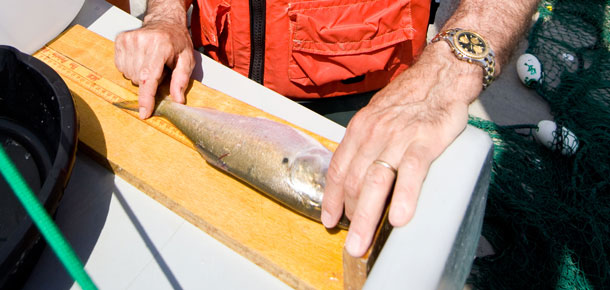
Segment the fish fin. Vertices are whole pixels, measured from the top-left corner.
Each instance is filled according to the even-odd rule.
[[[195,146],[198,152],[208,163],[224,171],[229,172],[228,166],[226,164],[222,159],[225,156],[229,154],[226,154],[220,157],[218,157],[212,153],[207,149],[199,143],[195,143]]]
[[[138,112],[139,110],[139,106],[138,101],[124,101],[120,102],[113,102],[112,104],[117,107],[123,109],[131,111]]]

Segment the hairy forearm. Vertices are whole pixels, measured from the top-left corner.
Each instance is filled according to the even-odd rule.
[[[501,1],[477,0],[461,0],[453,15],[449,18],[442,29],[443,31],[448,29],[457,28],[469,29],[477,32],[487,39],[496,55],[496,73],[499,74],[502,66],[508,62],[510,55],[518,41],[528,28],[531,22],[531,18],[537,6],[539,0],[523,0]]]
[[[174,24],[184,25],[186,27],[187,23],[186,10],[186,4],[184,0],[148,0],[147,5],[147,10],[143,25],[162,22]]]
[[[425,102],[437,107],[442,111],[455,104],[465,105],[469,104],[476,99],[482,90],[483,78],[483,70],[477,65],[460,60],[452,53],[449,45],[444,41],[439,41],[428,45],[413,65],[384,88],[371,100],[371,104],[396,104],[411,105],[416,103]],[[517,42],[531,23],[531,19],[539,0],[492,1],[488,0],[461,0],[453,14],[445,23],[441,31],[454,28],[468,29],[477,32],[487,40],[496,55],[495,76],[499,75],[501,69],[508,61]],[[424,117],[434,117],[429,115]]]

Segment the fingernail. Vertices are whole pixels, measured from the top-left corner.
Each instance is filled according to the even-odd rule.
[[[359,256],[360,249],[361,243],[361,239],[359,235],[351,231],[348,234],[347,239],[346,237],[345,247],[347,251],[350,255],[355,257]]]
[[[321,215],[321,219],[323,224],[326,228],[331,228],[334,226],[330,224],[332,222],[330,213],[325,210],[323,210]]]
[[[145,119],[147,116],[147,112],[145,107],[140,107],[139,110],[139,115],[140,119]]]

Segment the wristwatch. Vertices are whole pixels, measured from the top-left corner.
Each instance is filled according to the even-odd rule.
[[[442,39],[447,42],[458,59],[479,65],[483,68],[484,72],[483,83],[483,89],[486,89],[494,79],[495,67],[495,55],[488,43],[483,37],[476,32],[459,28],[449,29],[436,35],[432,40],[433,43]]]

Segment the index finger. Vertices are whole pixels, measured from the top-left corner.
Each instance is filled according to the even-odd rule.
[[[161,79],[163,66],[161,66],[161,69],[156,69],[151,71],[147,68],[143,68],[140,72],[139,94],[138,98],[139,106],[139,116],[141,119],[145,119],[151,116],[154,108],[156,91],[160,80]]]
[[[357,152],[358,146],[357,138],[348,132],[350,128],[346,134],[344,140],[340,143],[333,155],[326,176],[326,181],[322,204],[321,220],[325,227],[332,228],[337,225],[338,222],[343,214],[344,192],[344,183],[352,157]]]

